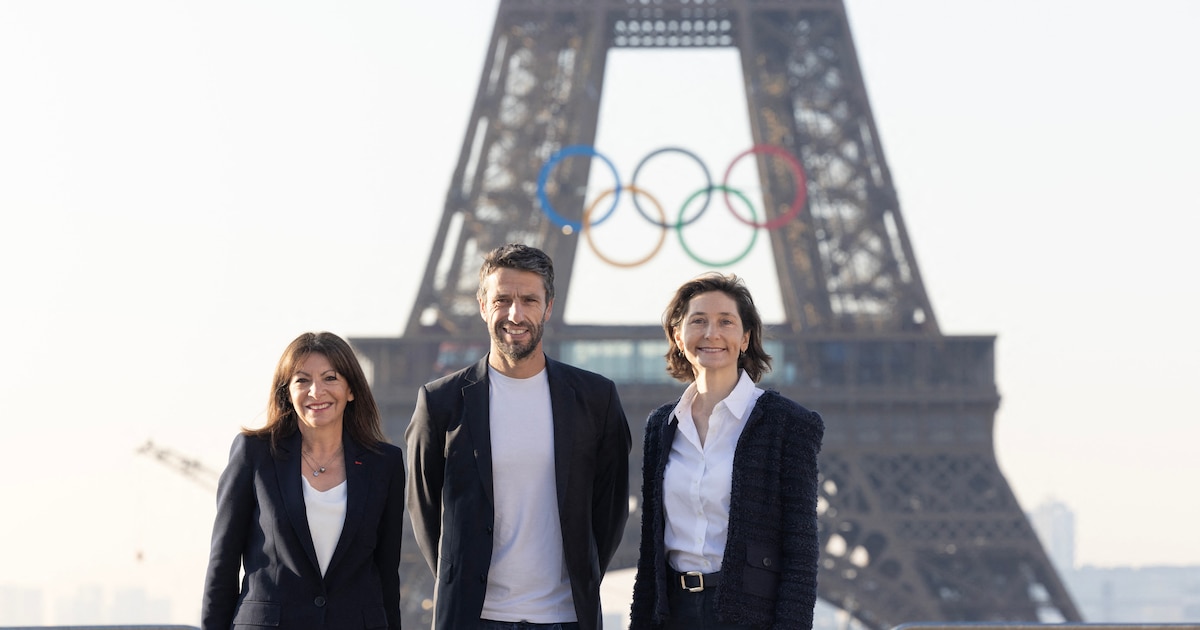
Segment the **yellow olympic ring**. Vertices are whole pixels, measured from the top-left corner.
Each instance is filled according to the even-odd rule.
[[[629,268],[640,266],[655,257],[664,245],[669,227],[666,221],[666,215],[658,200],[649,193],[632,185],[626,185],[621,188],[634,196],[643,195],[652,203],[659,215],[661,228],[659,241],[651,252],[643,258],[636,261],[627,263],[612,260],[600,253],[593,241],[590,228],[591,224],[590,218],[591,214],[600,201],[606,197],[616,192],[617,188],[609,188],[599,195],[588,205],[583,214],[582,221],[582,231],[590,247],[597,257],[607,264],[618,267]]]

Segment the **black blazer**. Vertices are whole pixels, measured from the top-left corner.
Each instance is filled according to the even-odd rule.
[[[721,622],[782,630],[806,630],[812,627],[816,599],[819,548],[817,506],[818,460],[825,424],[819,415],[770,389],[760,395],[735,446],[727,537],[714,604],[716,618]],[[678,423],[673,411],[679,400],[657,408],[648,418],[644,435],[642,536],[631,610],[630,630],[656,630],[664,627],[669,617],[669,591],[680,586],[669,581],[664,537],[666,516],[663,504],[663,481]]]
[[[434,629],[445,630],[474,627],[482,611],[491,559],[494,512],[489,403],[488,363],[486,357],[474,365],[421,387],[407,434],[409,474],[408,505],[416,540],[436,579]],[[556,484],[565,560],[580,630],[597,630],[601,627],[599,597],[600,581],[620,542],[628,515],[628,459],[631,443],[629,428],[614,383],[602,376],[547,358],[547,369],[553,417]]]
[[[232,444],[229,462],[219,481],[217,511],[204,590],[201,625],[204,630],[223,630],[269,626],[291,629],[400,628],[399,566],[403,521],[403,490],[405,476],[402,451],[391,444],[378,444],[379,452],[371,452],[345,435],[343,439],[347,479],[347,505],[343,529],[324,578],[321,574],[307,520],[302,485],[300,432],[282,440],[276,457],[272,457],[268,439],[239,435]],[[239,568],[244,565],[245,574],[239,589]]]

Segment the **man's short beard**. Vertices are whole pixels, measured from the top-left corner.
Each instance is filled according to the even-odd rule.
[[[543,327],[538,325],[530,329],[531,339],[527,345],[519,345],[506,342],[504,338],[503,324],[498,324],[492,331],[493,339],[498,350],[505,356],[514,361],[521,361],[532,355],[537,348],[543,336]]]

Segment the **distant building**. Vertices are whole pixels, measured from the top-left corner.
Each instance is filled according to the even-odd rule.
[[[1063,577],[1075,568],[1075,515],[1065,503],[1052,499],[1048,499],[1038,506],[1028,517],[1052,563]]]
[[[1063,576],[1085,621],[1091,623],[1194,623],[1200,619],[1200,566],[1161,567],[1100,567],[1084,566]]]
[[[43,615],[44,603],[41,591],[37,589],[6,585],[0,585],[0,625],[25,626],[38,626],[44,624]]]
[[[142,588],[130,588],[117,591],[113,596],[110,618],[112,622],[124,624],[159,624],[164,623],[171,618],[171,610],[170,601],[166,598],[149,596]]]
[[[94,584],[79,586],[73,594],[65,594],[55,597],[52,622],[59,625],[93,625],[103,623],[107,623],[105,595],[102,587]]]

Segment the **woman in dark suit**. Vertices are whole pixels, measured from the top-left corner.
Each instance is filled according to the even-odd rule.
[[[241,432],[233,442],[227,467],[220,478],[217,509],[202,605],[202,629],[207,630],[274,626],[291,630],[371,628],[400,629],[399,569],[404,501],[404,468],[401,450],[385,442],[378,410],[362,370],[350,346],[338,336],[325,332],[302,334],[288,346],[275,369],[266,427]],[[239,569],[245,571],[239,587]]]
[[[681,398],[658,408],[648,418],[644,436],[642,537],[632,604],[631,630],[811,628],[815,603],[818,550],[817,527],[817,457],[824,431],[820,416],[774,391],[755,386],[772,362],[762,345],[762,322],[747,287],[736,276],[709,273],[681,285],[664,313],[663,324],[668,341],[667,370],[673,377],[689,384]]]

